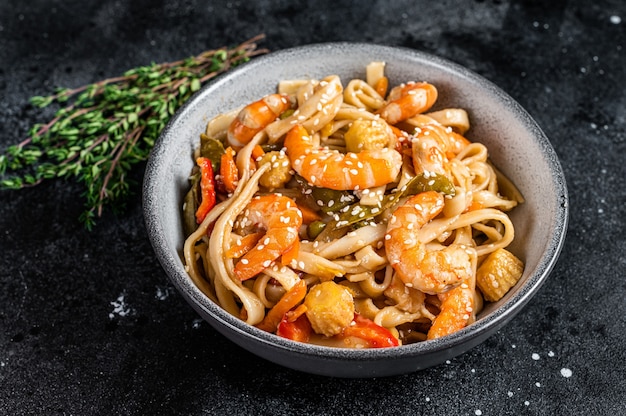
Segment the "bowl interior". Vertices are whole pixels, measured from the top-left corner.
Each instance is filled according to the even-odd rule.
[[[171,280],[192,306],[206,319],[232,339],[252,343],[243,346],[253,349],[252,344],[258,343],[301,354],[336,358],[355,357],[360,360],[378,360],[399,355],[416,360],[428,351],[440,351],[439,361],[449,358],[451,350],[457,355],[486,337],[510,320],[537,290],[550,272],[560,251],[565,234],[567,219],[567,191],[562,171],[555,153],[548,140],[530,116],[510,97],[487,80],[451,62],[413,50],[366,44],[335,43],[315,45],[282,51],[257,58],[204,87],[173,118],[154,147],[146,172],[144,187],[144,206],[146,223],[154,249]],[[458,107],[468,110],[471,126],[467,138],[487,145],[492,162],[517,185],[526,200],[510,214],[517,234],[511,248],[525,263],[525,271],[519,283],[501,300],[486,307],[476,323],[454,335],[440,340],[385,350],[337,351],[338,349],[301,345],[259,331],[229,315],[208,299],[192,284],[185,271],[180,257],[184,240],[181,218],[182,200],[188,188],[188,175],[193,165],[192,154],[207,123],[215,115],[250,102],[274,92],[279,81],[284,79],[319,78],[333,74],[339,75],[344,83],[351,78],[365,78],[365,66],[372,61],[384,61],[391,86],[408,81],[428,81],[438,88],[439,98],[434,109]],[[429,366],[437,362],[430,357]]]

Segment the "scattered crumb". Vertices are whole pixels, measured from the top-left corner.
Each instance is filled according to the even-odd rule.
[[[128,315],[132,312],[131,308],[126,305],[125,300],[125,294],[120,294],[116,300],[109,303],[114,307],[113,312],[109,313],[109,318],[112,319],[117,315],[121,317],[124,317]]]
[[[556,354],[552,351],[549,351],[547,355],[550,357],[554,357],[555,355]]]
[[[572,376],[572,370],[568,368],[562,368],[560,371],[561,375],[566,378],[568,378]]]
[[[610,15],[610,22],[614,24],[620,24],[621,22],[621,17],[616,15],[612,15],[611,17]]]
[[[157,286],[156,289],[156,293],[155,297],[159,300],[164,300],[168,298],[170,294],[171,293],[170,288],[166,287],[165,288]]]
[[[532,357],[532,359],[536,361],[540,359],[540,358],[539,354],[535,353],[533,353],[531,357]]]

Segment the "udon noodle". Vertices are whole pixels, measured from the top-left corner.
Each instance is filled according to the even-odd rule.
[[[203,293],[231,314],[258,328],[293,340],[342,347],[391,347],[449,335],[474,322],[485,301],[498,301],[520,278],[524,264],[506,248],[514,238],[514,226],[506,213],[524,200],[513,184],[489,162],[487,147],[464,136],[470,127],[467,111],[459,108],[432,109],[437,100],[437,87],[423,82],[408,82],[389,89],[384,62],[368,64],[365,79],[350,79],[345,86],[336,74],[319,80],[290,80],[279,82],[277,93],[215,117],[208,123],[195,154],[197,165],[191,173],[191,188],[183,205],[187,238],[184,245],[184,262],[191,279]]]

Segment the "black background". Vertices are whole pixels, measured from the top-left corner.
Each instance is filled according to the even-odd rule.
[[[77,219],[83,208],[82,187],[72,182],[52,181],[24,191],[0,191],[0,415],[50,414],[218,414],[222,415],[361,414],[497,415],[506,414],[622,414],[626,412],[625,374],[626,304],[624,218],[626,75],[624,58],[626,7],[623,1],[371,1],[234,1],[228,2],[176,1],[25,1],[12,0],[0,2],[0,151],[24,139],[33,123],[47,121],[50,111],[32,109],[27,98],[51,93],[55,86],[75,87],[120,74],[133,67],[183,58],[209,49],[236,44],[262,32],[268,36],[262,45],[272,50],[325,41],[361,41],[409,47],[433,53],[459,63],[489,79],[515,98],[539,122],[555,148],[567,177],[571,213],[567,239],[560,258],[547,283],[516,319],[472,351],[434,368],[402,376],[365,380],[341,380],[303,374],[266,362],[230,343],[199,318],[169,283],[148,242],[143,221],[139,188],[120,215],[107,211],[94,230],[87,233]],[[142,182],[143,166],[133,172],[134,180]]]

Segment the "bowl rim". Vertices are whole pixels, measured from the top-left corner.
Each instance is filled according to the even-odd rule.
[[[416,357],[421,355],[452,349],[468,342],[479,342],[479,338],[487,338],[491,333],[504,325],[521,311],[547,279],[555,265],[564,244],[569,216],[569,200],[564,173],[556,153],[549,140],[537,123],[524,108],[494,83],[469,69],[445,58],[426,52],[405,47],[362,42],[323,42],[278,50],[255,58],[213,79],[192,96],[171,118],[155,143],[145,170],[143,188],[144,219],[150,241],[159,260],[170,280],[191,306],[205,319],[207,314],[219,324],[237,334],[269,346],[294,353],[330,359],[349,359],[353,361],[366,361]],[[183,118],[188,109],[203,96],[210,93],[232,77],[246,71],[251,71],[293,55],[327,51],[334,48],[342,49],[351,48],[360,49],[373,48],[391,53],[401,52],[418,61],[424,61],[447,72],[461,75],[473,83],[487,88],[501,100],[508,103],[524,125],[533,131],[532,135],[542,148],[551,168],[551,184],[560,194],[555,196],[560,199],[559,210],[555,212],[554,233],[535,269],[528,277],[523,286],[499,307],[467,327],[446,337],[397,347],[376,349],[355,349],[320,346],[292,341],[258,329],[231,315],[204,295],[191,281],[184,269],[179,253],[174,253],[166,249],[163,227],[153,213],[159,200],[155,193],[158,188],[154,179],[163,168],[158,162],[159,157],[166,149],[165,139]]]

